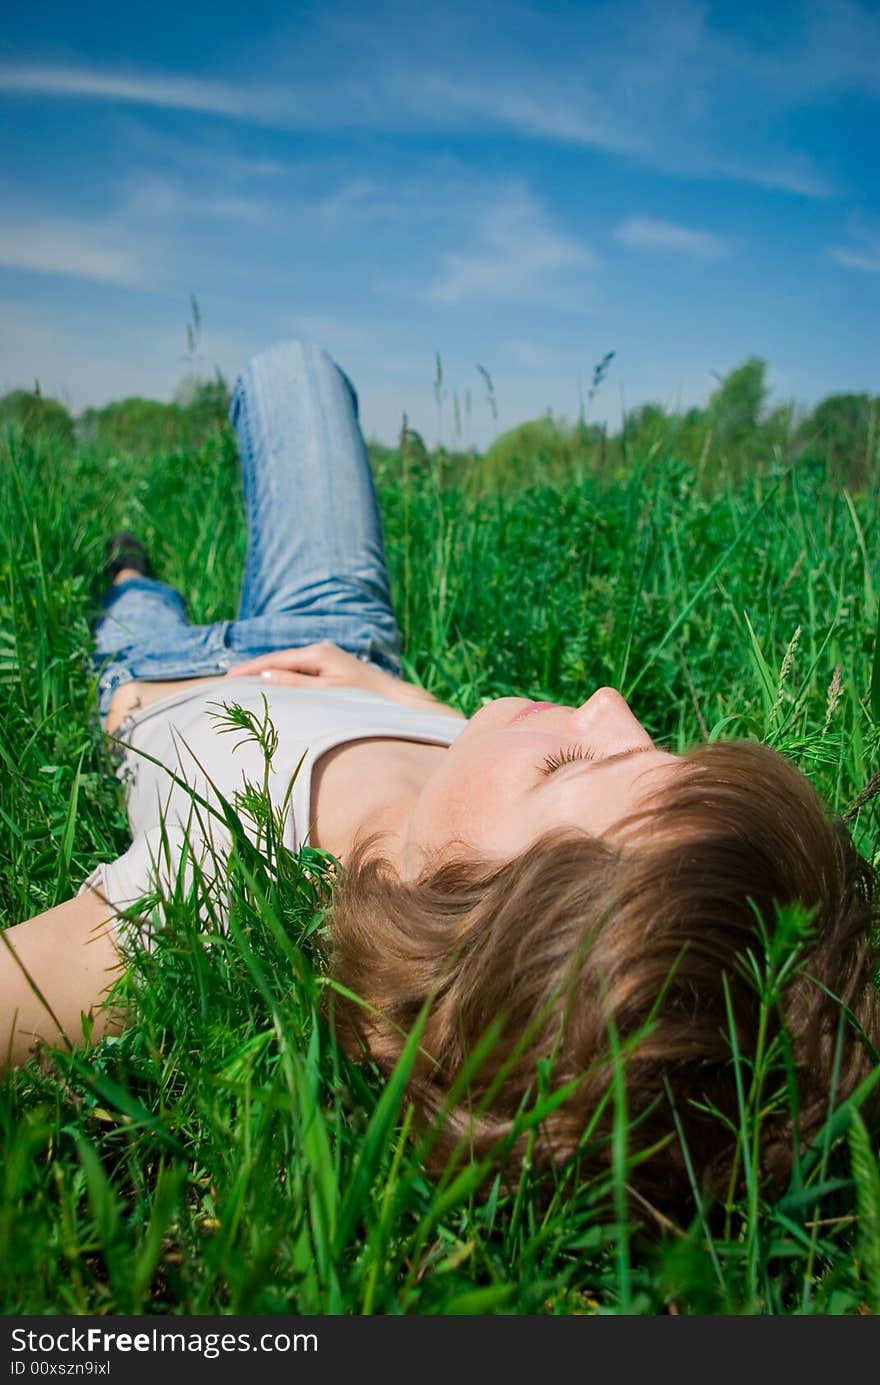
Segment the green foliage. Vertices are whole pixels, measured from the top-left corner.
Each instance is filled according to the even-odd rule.
[[[189,450],[200,447],[215,434],[225,428],[229,403],[228,386],[219,374],[215,380],[204,382],[184,380],[173,402],[167,403],[134,397],[109,404],[103,408],[86,410],[77,421],[77,434],[84,443],[124,455],[147,456],[158,452]]]
[[[65,444],[72,444],[74,437],[74,422],[67,408],[56,399],[44,397],[37,387],[34,391],[15,390],[0,398],[0,424],[17,426],[26,441],[32,442],[41,435]]]
[[[191,373],[182,380],[172,403],[140,398],[130,398],[109,404],[100,409],[90,408],[74,419],[64,405],[35,391],[15,390],[0,398],[0,426],[12,426],[26,443],[35,443],[41,436],[68,447],[76,442],[123,455],[147,456],[166,451],[198,449],[217,433],[226,429],[229,404],[229,389],[219,371],[213,380],[203,380]]]
[[[600,430],[572,429],[550,415],[539,419],[523,423],[500,435],[485,453],[480,463],[480,470],[485,478],[503,484],[514,482],[518,474],[524,471],[531,479],[537,467],[548,481],[560,480],[572,474],[578,457],[583,455],[586,446],[596,445]]]
[[[759,432],[764,416],[769,392],[766,383],[766,363],[759,358],[750,358],[723,377],[717,390],[712,393],[706,413],[707,424],[713,431],[718,449],[728,457],[741,451]]]
[[[854,1109],[851,1114],[849,1140],[859,1225],[859,1250],[867,1303],[873,1313],[880,1313],[880,1171],[876,1152],[864,1123],[858,1111]]]
[[[829,396],[820,403],[798,431],[798,442],[806,455],[818,458],[829,465],[833,475],[853,489],[860,490],[870,479],[872,470],[876,465],[880,423],[880,398],[864,394],[843,394]]]
[[[427,1179],[403,1080],[419,1034],[389,1082],[341,1056],[321,1012],[329,987],[315,946],[332,896],[333,872],[325,853],[281,849],[262,783],[245,786],[228,812],[261,827],[259,851],[239,831],[230,861],[230,933],[212,932],[185,891],[167,902],[160,946],[136,958],[124,987],[135,1020],[125,1034],[74,1056],[50,1054],[9,1078],[0,1093],[0,1302],[6,1312],[518,1312],[854,1312],[878,1305],[876,1153],[851,1114],[859,1099],[830,1114],[823,1136],[782,1199],[766,1201],[755,1152],[765,1108],[785,1071],[785,1053],[769,1039],[752,1067],[741,1063],[740,1149],[749,1192],[725,1209],[702,1207],[691,1225],[672,1226],[628,1193],[629,1150],[624,1066],[609,1098],[615,1114],[612,1168],[587,1181],[573,1161],[540,1183],[529,1167],[508,1187],[491,1159],[475,1166],[466,1151],[437,1183]],[[394,598],[405,638],[409,674],[470,715],[492,697],[518,692],[574,704],[602,682],[622,687],[659,743],[675,751],[704,736],[763,735],[795,759],[837,810],[851,802],[877,767],[880,733],[870,697],[878,616],[877,479],[850,497],[822,462],[746,474],[704,461],[703,418],[672,420],[658,410],[632,419],[625,456],[608,441],[605,468],[589,465],[580,440],[566,452],[555,423],[526,445],[484,485],[472,455],[377,449],[374,454]],[[16,424],[0,449],[0,917],[5,925],[45,909],[128,844],[123,798],[96,721],[85,664],[105,533],[123,527],[144,534],[161,576],[183,588],[197,621],[234,611],[245,550],[236,455],[228,430],[214,430],[198,448],[154,446],[130,465],[122,448],[24,437]],[[768,1010],[795,962],[806,921],[789,910],[752,958],[753,981]],[[231,734],[257,737],[268,760],[276,751],[271,725],[229,709],[217,719]],[[557,1094],[547,1067],[519,1120],[532,1137]],[[876,801],[864,803],[851,824],[862,850],[877,854]],[[550,452],[559,463],[559,483],[546,480]]]
[[[880,401],[867,395],[831,396],[802,418],[792,403],[768,408],[767,364],[753,356],[720,378],[705,407],[675,413],[652,401],[627,412],[619,434],[581,418],[574,425],[550,413],[522,423],[496,437],[482,456],[469,452],[450,453],[441,448],[430,456],[419,435],[405,425],[397,451],[374,443],[373,454],[384,472],[405,464],[411,472],[434,472],[440,487],[466,485],[470,493],[500,489],[508,493],[537,484],[566,485],[591,473],[622,478],[636,463],[643,477],[654,457],[674,458],[690,470],[703,489],[712,490],[760,473],[766,474],[795,461],[806,470],[814,464],[827,469],[836,483],[861,492],[875,473],[880,453]],[[609,366],[612,352],[595,367],[589,398],[591,404]]]
[[[175,448],[181,423],[182,410],[175,404],[134,397],[110,403],[102,409],[87,409],[79,419],[78,428],[82,442],[101,445],[112,451],[138,455]]]
[[[798,420],[793,404],[768,408],[767,365],[753,356],[723,376],[704,407],[672,413],[659,403],[644,403],[628,412],[618,435],[582,416],[574,425],[551,413],[522,423],[496,437],[482,456],[471,450],[429,449],[405,417],[396,448],[371,441],[370,453],[378,475],[404,470],[410,478],[430,475],[440,488],[467,485],[469,493],[580,481],[589,471],[620,475],[638,458],[642,466],[660,452],[692,467],[702,485],[717,486],[790,461],[827,467],[836,482],[858,492],[870,483],[880,455],[880,398],[864,394],[831,395]],[[191,323],[187,326],[188,367],[170,403],[135,397],[88,409],[74,419],[62,403],[34,391],[16,390],[0,399],[0,422],[16,426],[28,441],[41,431],[67,445],[80,444],[125,456],[145,457],[200,448],[212,437],[228,430],[229,386],[218,370],[210,380],[200,374],[201,319],[194,299]],[[610,351],[595,365],[587,400],[592,406],[616,355]],[[438,355],[434,385],[440,424],[448,392]],[[493,419],[499,416],[494,384],[486,368],[478,366]],[[461,404],[455,395],[456,435],[461,434]]]

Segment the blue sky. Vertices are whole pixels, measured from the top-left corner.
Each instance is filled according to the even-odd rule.
[[[574,419],[596,361],[614,350],[614,366],[591,410],[617,427],[622,409],[651,399],[672,407],[703,402],[718,376],[752,353],[768,358],[774,397],[811,404],[829,392],[880,389],[880,8],[874,3],[696,3],[692,0],[633,0],[629,3],[278,4],[64,4],[51,0],[9,12],[0,51],[0,391],[34,382],[79,409],[134,393],[169,398],[183,370],[190,293],[197,295],[203,318],[202,369],[233,375],[249,354],[278,337],[305,333],[333,351],[358,388],[365,431],[390,442],[405,414],[430,439],[486,445],[495,430],[478,364],[494,378],[500,430],[547,411]],[[439,411],[433,383],[437,351],[443,363],[445,397]]]

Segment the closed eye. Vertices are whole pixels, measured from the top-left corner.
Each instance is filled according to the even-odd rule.
[[[598,756],[590,749],[577,745],[561,748],[557,754],[544,757],[544,767],[541,771],[542,775],[549,776],[568,763],[577,760],[596,761],[600,763],[616,762],[630,756],[655,750],[657,746],[650,744],[634,747],[606,756]]]
[[[555,755],[551,754],[544,758],[544,764],[543,775],[551,775],[564,764],[578,759],[587,760],[595,760],[595,755],[591,750],[579,745],[574,745],[561,748]]]

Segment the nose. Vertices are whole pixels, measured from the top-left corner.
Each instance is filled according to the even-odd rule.
[[[579,731],[600,753],[609,754],[654,744],[648,733],[632,712],[622,695],[612,687],[601,687],[594,692],[590,698],[574,711],[573,718]]]

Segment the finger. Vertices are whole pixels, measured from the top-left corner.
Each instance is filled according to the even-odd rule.
[[[300,649],[276,650],[234,666],[229,671],[233,673],[246,673],[251,674],[260,673],[263,669],[273,667],[295,670],[317,666],[316,646],[307,646]]]
[[[228,671],[230,675],[242,675],[257,674],[268,668],[283,668],[305,672],[311,669],[317,671],[321,665],[319,647],[316,643],[302,647],[273,651],[231,667]]]
[[[319,676],[276,669],[265,669],[260,674],[260,680],[275,686],[283,685],[290,686],[324,686],[327,681]]]

